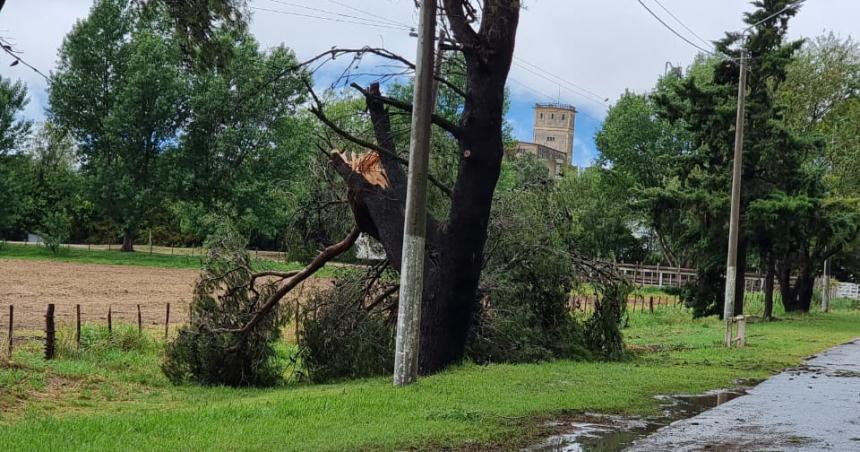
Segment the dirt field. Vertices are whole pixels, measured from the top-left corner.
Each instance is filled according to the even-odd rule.
[[[75,304],[81,304],[82,320],[106,323],[108,310],[111,305],[113,322],[137,323],[137,304],[141,305],[142,317],[145,325],[164,325],[167,302],[171,304],[171,323],[184,322],[187,317],[187,307],[198,272],[193,270],[148,268],[132,266],[101,265],[2,259],[0,264],[0,323],[5,331],[8,326],[8,305],[14,304],[15,329],[36,329],[44,327],[44,317],[48,303],[54,303],[56,321],[61,325],[73,324],[75,317]]]
[[[26,260],[0,259],[0,335],[4,335],[8,327],[9,316],[8,305],[14,305],[15,330],[44,329],[44,317],[48,303],[55,303],[55,317],[59,327],[75,325],[75,304],[81,304],[82,321],[106,324],[109,305],[112,310],[113,323],[137,323],[137,305],[140,304],[144,326],[164,325],[167,303],[171,303],[170,324],[184,323],[188,317],[188,304],[192,295],[193,285],[198,275],[197,270],[151,268],[131,266],[84,264]],[[325,280],[318,279],[308,282],[315,286],[325,284]]]

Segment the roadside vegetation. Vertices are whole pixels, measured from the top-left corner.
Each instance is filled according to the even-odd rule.
[[[860,270],[860,157],[855,124],[860,124],[860,46],[850,38],[827,35],[812,41],[788,41],[788,26],[801,0],[755,1],[746,41],[728,33],[711,57],[700,56],[684,69],[663,73],[648,93],[626,92],[611,106],[596,138],[597,165],[551,174],[538,156],[519,154],[506,113],[511,101],[506,86],[521,8],[519,1],[446,0],[440,19],[449,36],[440,36],[430,164],[418,384],[394,389],[390,380],[399,298],[413,85],[408,60],[382,48],[333,48],[302,64],[290,47],[262,48],[252,34],[244,0],[94,0],[91,12],[66,34],[50,77],[44,124],[25,119],[30,94],[22,81],[0,80],[0,239],[19,240],[37,232],[46,246],[0,243],[0,258],[198,270],[186,321],[173,331],[165,305],[165,333],[124,325],[84,325],[79,348],[72,331],[61,331],[56,359],[44,360],[40,341],[11,340],[18,348],[0,362],[0,444],[4,450],[104,449],[159,450],[332,450],[464,447],[518,448],[540,437],[545,420],[588,412],[648,415],[659,408],[654,396],[730,387],[739,379],[760,379],[832,346],[860,336],[860,311],[855,301],[834,300],[830,313],[819,313],[816,280],[829,258],[837,278],[856,281]],[[724,348],[722,310],[727,242],[739,56],[751,55],[744,158],[736,313],[748,316],[747,348]],[[636,288],[616,270],[615,261],[696,269],[696,278],[674,289]],[[369,81],[363,59],[406,65],[406,71]],[[351,60],[329,90],[317,93],[323,66]],[[765,295],[743,292],[746,271],[765,275]],[[196,246],[204,252],[147,253],[143,244]],[[360,238],[385,256],[357,266]],[[122,243],[120,252],[67,247],[67,243]],[[281,249],[283,262],[261,259],[250,249]],[[304,282],[321,275],[331,279],[304,292]]]
[[[92,449],[130,448],[137,450],[236,450],[270,448],[280,450],[396,449],[414,447],[484,445],[512,448],[536,439],[541,433],[540,423],[562,413],[595,412],[647,415],[657,409],[657,394],[700,393],[709,389],[732,387],[737,379],[762,379],[815,353],[860,336],[860,312],[852,300],[837,300],[832,314],[780,315],[776,322],[754,322],[748,326],[749,347],[729,350],[721,346],[722,323],[714,318],[690,320],[689,311],[680,307],[662,307],[654,313],[631,313],[624,334],[631,357],[621,362],[583,362],[564,360],[527,364],[460,365],[403,389],[393,388],[388,376],[322,385],[303,382],[299,364],[290,359],[298,350],[292,342],[279,342],[275,349],[286,370],[282,386],[266,389],[241,389],[170,384],[159,368],[164,344],[148,335],[139,338],[135,327],[115,327],[112,337],[103,328],[85,327],[80,351],[76,350],[70,331],[61,333],[59,359],[46,363],[37,343],[15,351],[14,364],[0,369],[0,407],[0,436],[9,450]]]

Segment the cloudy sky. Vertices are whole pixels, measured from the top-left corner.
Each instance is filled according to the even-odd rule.
[[[579,111],[574,148],[574,164],[587,166],[595,156],[593,138],[608,107],[626,89],[642,92],[650,88],[667,63],[686,66],[699,51],[666,29],[635,0],[526,0],[518,34],[515,62],[509,82],[513,105],[508,118],[520,139],[531,140],[532,107],[535,102],[559,101],[575,105]],[[251,0],[253,16],[252,30],[264,46],[285,45],[294,49],[300,59],[309,57],[335,46],[383,46],[414,59],[415,41],[409,35],[409,28],[418,26],[413,0]],[[93,0],[8,0],[0,16],[0,35],[11,40],[29,63],[46,73],[54,68],[58,46],[74,23],[87,14]],[[742,12],[751,10],[748,0],[641,0],[655,13],[688,39],[704,47],[699,38],[708,41],[720,38],[724,31],[742,29]],[[844,37],[860,38],[860,0],[808,0],[790,27],[792,37],[812,37],[830,30]],[[25,115],[38,120],[43,118],[46,104],[46,82],[24,66],[8,67],[9,58],[0,53],[0,72],[3,76],[23,79],[29,86],[32,101]],[[320,84],[336,70],[332,67],[329,73],[320,72]]]

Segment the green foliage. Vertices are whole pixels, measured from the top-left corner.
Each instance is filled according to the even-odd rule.
[[[238,331],[250,321],[259,307],[272,295],[276,288],[274,281],[255,287],[249,257],[245,249],[246,241],[228,224],[223,224],[208,242],[209,253],[204,270],[195,287],[190,321],[180,329],[177,337],[167,345],[162,370],[169,379],[176,384],[190,382],[211,385],[248,386],[266,386],[278,383],[282,379],[283,365],[276,358],[275,343],[281,338],[281,330],[289,314],[285,305],[278,306],[253,328],[245,332]]]
[[[560,231],[545,217],[552,214],[551,205],[545,192],[520,190],[498,193],[494,202],[485,254],[486,263],[481,282],[481,308],[467,348],[467,356],[477,363],[498,362],[530,362],[561,358],[585,358],[590,356],[584,345],[583,329],[569,313],[567,304],[569,295],[575,284],[574,263],[567,251]],[[543,166],[543,176],[547,173]]]
[[[70,222],[66,213],[62,211],[54,211],[48,213],[43,220],[41,229],[39,230],[39,234],[42,238],[45,246],[54,254],[59,254],[62,244],[67,243],[70,233]]]
[[[625,336],[635,352],[629,361],[613,363],[562,360],[535,364],[478,366],[469,363],[423,379],[408,388],[393,387],[388,377],[321,385],[298,384],[266,389],[240,389],[225,387],[173,387],[158,374],[158,349],[144,353],[111,351],[100,355],[63,356],[53,361],[43,361],[40,344],[16,350],[15,367],[0,367],[0,401],[6,408],[0,428],[4,446],[11,450],[115,449],[119,438],[123,447],[139,450],[225,450],[253,439],[255,447],[268,449],[327,450],[462,448],[518,449],[539,442],[531,437],[547,419],[563,411],[618,413],[648,417],[659,412],[658,394],[694,394],[732,386],[737,379],[766,378],[783,369],[797,365],[806,357],[857,337],[860,311],[835,311],[830,314],[789,315],[777,322],[747,323],[750,346],[731,350],[722,346],[723,324],[714,318],[691,320],[685,310],[662,309],[653,314],[642,312],[631,313]]]
[[[594,273],[580,247],[582,225],[587,221],[578,209],[577,201],[591,194],[569,179],[557,183],[548,179],[545,166],[525,157],[512,162],[510,182],[497,189],[489,226],[481,284],[481,308],[467,348],[467,356],[477,362],[527,362],[561,358],[587,359],[592,358],[620,359],[624,354],[620,325],[628,288],[607,275]],[[600,311],[582,325],[569,311],[569,297],[578,282],[576,278],[590,281],[604,299]],[[585,208],[589,215],[597,213]]]
[[[303,314],[297,340],[299,347],[298,357],[302,371],[309,380],[315,382],[326,382],[388,374],[393,371],[394,357],[394,320],[379,310],[368,310],[362,302],[365,296],[366,283],[356,275],[348,275],[339,279],[334,287],[315,292],[302,309]]]
[[[618,185],[612,174],[600,167],[591,167],[579,173],[570,172],[557,182],[554,196],[566,215],[570,216],[569,227],[566,232],[571,236],[567,239],[575,245],[579,254],[593,258],[615,260],[625,262],[644,262],[648,260],[651,246],[647,237],[642,235],[642,217],[629,204],[628,192]]]
[[[223,29],[211,36],[223,50],[218,67],[200,67],[190,72],[188,123],[179,146],[170,157],[174,173],[171,177],[178,202],[174,210],[180,218],[184,231],[203,237],[212,232],[215,218],[227,217],[257,242],[274,243],[288,226],[297,209],[298,200],[306,189],[303,184],[311,175],[305,172],[315,152],[308,147],[314,140],[314,128],[307,115],[297,115],[297,107],[304,101],[305,89],[303,82],[307,76],[297,65],[294,53],[283,46],[264,52],[256,40],[245,30]]]
[[[4,157],[11,151],[18,150],[31,131],[31,121],[20,119],[19,115],[29,103],[26,86],[20,80],[13,83],[10,79],[0,77],[0,157]]]
[[[81,328],[80,347],[76,343],[73,333],[65,330],[60,332],[58,340],[57,354],[60,359],[74,359],[103,357],[113,352],[121,352],[156,353],[160,351],[160,345],[145,332],[140,333],[136,326],[125,324],[115,324],[110,332],[105,325],[84,324]]]
[[[725,270],[734,133],[739,73],[736,61],[719,58],[699,58],[682,78],[674,74],[662,77],[650,95],[625,94],[611,110],[597,140],[602,162],[607,166],[607,181],[614,186],[626,187],[631,204],[643,222],[653,232],[662,256],[671,266],[683,263],[697,266],[697,284],[684,289],[682,294],[696,316],[721,313]],[[744,17],[747,23],[758,24],[745,41],[731,34],[716,44],[719,52],[737,58],[739,44],[750,56],[742,176],[741,221],[738,272],[741,276],[751,264],[775,261],[781,275],[799,274],[796,287],[790,287],[788,276],[780,285],[785,300],[801,299],[800,306],[808,305],[811,295],[811,283],[825,255],[820,251],[828,239],[818,232],[833,231],[838,238],[824,247],[833,253],[850,240],[851,229],[839,224],[853,219],[819,213],[815,227],[801,205],[824,206],[828,195],[824,182],[825,156],[821,143],[808,127],[801,129],[798,125],[824,113],[846,95],[847,78],[838,68],[850,67],[847,48],[825,41],[824,48],[839,47],[839,52],[814,51],[805,66],[793,61],[803,42],[786,40],[787,24],[798,8],[786,8],[796,2],[779,0],[755,3],[758,9]],[[755,207],[768,210],[763,203],[778,196],[782,196],[779,218],[750,211]],[[818,70],[827,86],[815,88],[816,94],[797,92],[803,84],[812,84]],[[794,232],[776,231],[781,223]],[[739,298],[735,303],[740,309],[743,300]]]
[[[602,192],[600,198],[611,202],[602,201],[601,207],[615,213],[613,217],[623,219],[629,224],[637,224],[652,232],[662,261],[675,265],[689,255],[679,242],[683,229],[682,215],[670,207],[671,202],[661,195],[663,190],[678,183],[676,169],[681,157],[690,147],[690,138],[682,123],[674,123],[658,115],[658,108],[653,96],[665,92],[678,83],[676,75],[669,75],[660,80],[652,94],[637,94],[627,91],[610,109],[601,129],[594,138],[599,152],[598,163],[603,169],[597,188]],[[647,256],[634,256],[629,254],[615,257],[628,261],[647,261]],[[602,221],[603,217],[599,214],[592,216],[594,222]],[[624,213],[616,210],[625,205],[631,211]],[[595,238],[600,239],[604,234],[595,233]],[[613,237],[621,238],[616,232]],[[620,224],[617,219],[613,224]]]
[[[21,155],[9,154],[21,149],[30,131],[31,122],[19,119],[20,114],[29,102],[25,85],[19,81],[14,83],[10,80],[0,76],[0,201],[0,232],[0,236],[8,235],[7,231],[13,228],[21,219],[25,206],[23,199],[25,185],[22,175],[26,161]]]
[[[77,24],[67,36],[60,50],[58,69],[52,76],[50,96],[50,112],[52,120],[76,138],[90,200],[100,215],[111,222],[130,239],[164,202],[163,154],[176,140],[183,114],[183,90],[186,83],[180,68],[179,50],[157,19],[145,20],[130,8],[127,0],[99,0],[94,5],[88,17]]]
[[[784,110],[786,124],[796,133],[819,135],[823,140],[828,168],[827,181],[838,196],[857,196],[860,192],[860,138],[856,132],[856,124],[860,123],[860,44],[850,37],[842,39],[831,32],[806,41],[803,46],[788,66],[786,79],[779,89],[777,100]]]

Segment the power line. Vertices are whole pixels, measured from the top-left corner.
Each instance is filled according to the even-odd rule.
[[[689,27],[668,9],[658,0],[654,0],[655,3],[668,14],[687,31],[697,38],[703,43],[707,46],[713,46],[713,43],[709,42],[704,39]]]
[[[579,96],[585,100],[593,103],[600,106],[602,108],[607,108],[602,98],[600,101],[595,100],[588,96],[578,92],[574,91],[567,87],[559,84],[558,86],[570,92]],[[538,72],[518,63],[513,63],[518,67],[536,76],[555,84],[558,84],[558,82]]]
[[[336,0],[328,0],[329,2],[343,7],[348,9],[365,15],[371,17],[396,25],[407,26],[413,28],[408,24],[403,23],[405,22],[400,22],[366,11],[356,8],[344,3],[340,2]]]
[[[38,69],[26,61],[16,54],[17,53],[12,46],[6,39],[0,38],[0,47],[3,51],[9,55],[15,60],[12,65],[22,64],[30,69],[42,77],[47,81],[50,81],[50,78]]]
[[[601,102],[605,102],[608,101],[608,97],[602,95],[561,77],[533,63],[531,63],[521,58],[515,56],[514,59],[518,62],[520,67],[524,65],[528,66],[555,79],[558,83],[562,83],[579,90],[588,95]]]
[[[703,48],[690,40],[681,34],[673,28],[668,24],[645,4],[642,0],[637,0],[637,2],[653,16],[657,20],[665,27],[678,37],[684,41],[697,49],[710,55],[714,55],[714,52]]]
[[[394,29],[394,30],[407,31],[411,30],[411,28],[400,26],[386,25],[350,20],[333,18],[300,13],[286,11],[253,6],[251,6],[250,9],[278,14],[310,18],[329,21],[333,22],[353,24],[379,28]]]
[[[807,0],[801,0],[796,3],[791,4],[786,6],[779,11],[775,13],[770,15],[763,19],[751,25],[742,31],[745,33],[751,29],[756,27],[769,20],[793,8],[798,8]]]
[[[380,21],[378,20],[365,18],[324,9],[306,6],[288,1],[280,0],[268,0],[268,1],[286,6],[293,7],[316,12],[357,20],[369,23],[378,24],[387,26],[404,27],[405,25],[393,23],[389,21]]]
[[[508,76],[508,80],[509,80],[519,85],[525,89],[533,94],[540,99],[542,98],[554,103],[558,98],[554,96],[551,96],[513,77]],[[577,114],[580,114],[591,118],[599,122],[603,120],[583,110],[577,110]]]

